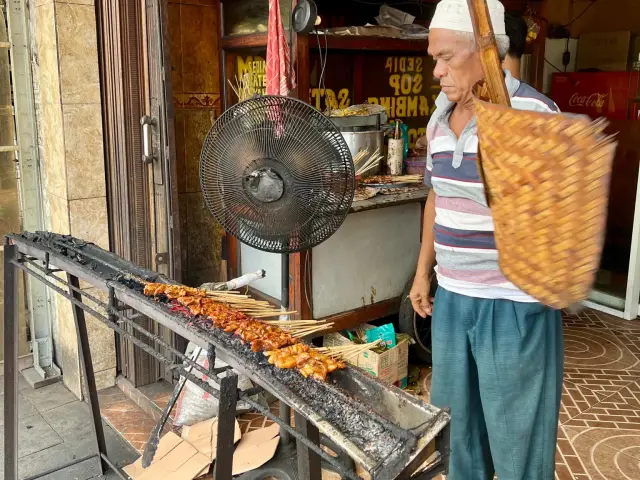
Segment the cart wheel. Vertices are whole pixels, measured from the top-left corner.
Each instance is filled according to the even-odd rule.
[[[401,332],[410,335],[416,342],[411,348],[412,355],[419,361],[430,365],[432,361],[431,338],[431,317],[423,318],[416,314],[408,297],[413,283],[414,276],[412,275],[409,280],[402,295],[401,303],[399,311],[399,327]],[[432,294],[437,287],[434,275],[432,282]]]

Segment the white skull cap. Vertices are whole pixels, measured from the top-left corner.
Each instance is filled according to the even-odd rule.
[[[433,18],[430,25],[429,29],[444,29],[463,32],[474,32],[468,5],[467,0],[441,0],[438,4]],[[488,7],[495,35],[506,35],[505,20],[505,10],[503,4],[497,0],[486,0]]]

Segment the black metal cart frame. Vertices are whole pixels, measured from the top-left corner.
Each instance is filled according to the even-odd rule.
[[[282,437],[295,438],[296,447],[297,479],[320,480],[322,464],[326,465],[346,479],[359,479],[352,462],[343,460],[344,455],[333,456],[321,448],[319,428],[335,441],[326,444],[339,454],[346,452],[352,457],[363,456],[346,439],[337,446],[335,439],[343,439],[342,435],[303,404],[297,403],[291,392],[271,389],[267,382],[253,371],[244,371],[241,360],[216,347],[214,339],[210,341],[142,301],[117,282],[102,278],[95,269],[105,259],[93,258],[90,249],[99,250],[109,257],[109,269],[149,279],[155,273],[134,266],[114,255],[75,239],[66,243],[64,249],[71,252],[72,259],[57,255],[55,251],[16,235],[9,235],[4,248],[4,308],[5,398],[4,479],[17,480],[18,476],[18,272],[22,271],[71,302],[77,334],[81,366],[90,408],[95,439],[95,453],[48,470],[29,479],[35,479],[93,458],[99,459],[102,473],[111,468],[121,479],[129,478],[108,457],[99,406],[85,316],[86,312],[166,365],[169,369],[193,382],[219,400],[217,451],[214,472],[216,480],[232,479],[233,439],[237,401],[241,399],[281,427]],[[382,475],[377,478],[409,478],[435,451],[437,460],[429,470],[421,474],[418,478],[431,478],[447,469],[449,413],[440,411],[428,421],[429,425],[416,427],[424,431],[414,453],[395,464],[373,466]],[[208,350],[210,368],[204,368],[134,321],[143,314]],[[295,428],[272,413],[269,409],[251,398],[264,389],[269,391],[288,404],[295,412]],[[244,392],[237,390],[237,378],[231,368],[247,373],[259,387]],[[80,288],[80,279],[108,293],[107,304]],[[219,391],[192,373],[194,368],[219,385]],[[214,369],[216,354],[228,363],[229,367]],[[391,408],[404,408],[410,400],[394,398],[399,404]],[[166,354],[160,353],[152,347],[155,342]],[[376,395],[387,395],[376,390]],[[138,334],[133,335],[127,327]],[[372,388],[380,389],[376,383]],[[71,238],[45,234],[54,237]]]

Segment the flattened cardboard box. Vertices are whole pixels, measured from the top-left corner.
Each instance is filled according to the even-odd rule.
[[[385,383],[392,384],[400,388],[406,388],[408,381],[408,362],[409,344],[406,340],[402,340],[394,347],[379,354],[370,350],[363,352],[358,356],[347,360],[352,364],[366,371],[380,380]],[[332,333],[325,336],[323,342],[324,347],[340,346],[354,344],[351,341],[339,333]]]
[[[211,461],[194,447],[172,432],[168,432],[160,441],[157,452],[151,465],[146,469],[142,469],[141,458],[123,469],[132,480],[191,480],[205,473]]]

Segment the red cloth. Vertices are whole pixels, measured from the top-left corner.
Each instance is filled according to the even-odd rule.
[[[266,95],[276,95],[287,96],[290,90],[295,87],[295,74],[292,70],[292,78],[289,78],[290,60],[290,52],[282,22],[279,3],[278,0],[269,0],[268,38],[267,43],[266,66]]]

